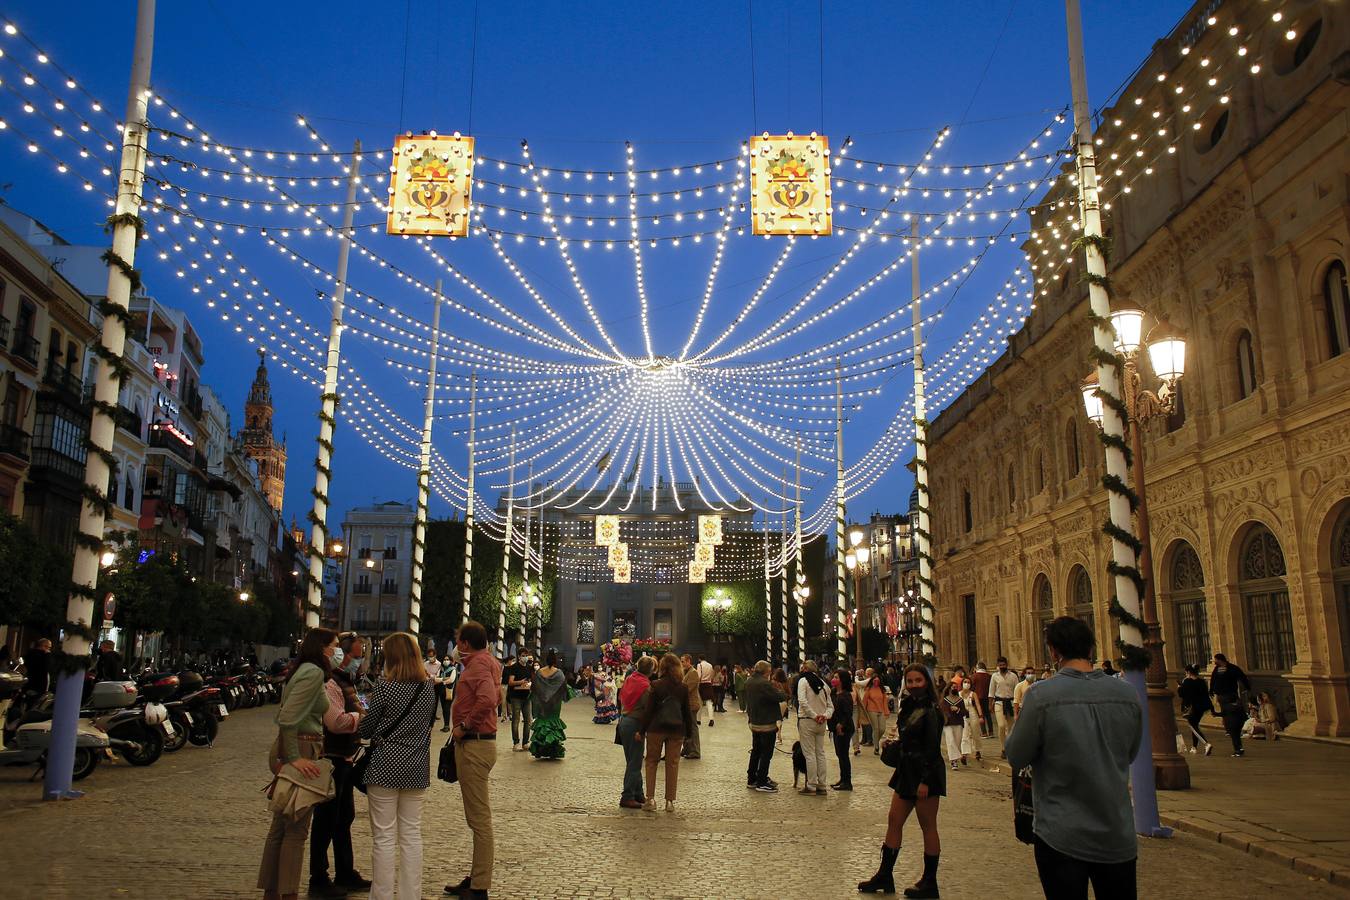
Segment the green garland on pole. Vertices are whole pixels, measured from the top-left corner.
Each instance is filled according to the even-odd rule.
[[[100,258],[106,265],[119,269],[129,282],[131,293],[136,293],[142,286],[141,276],[138,270],[110,248],[104,252]]]

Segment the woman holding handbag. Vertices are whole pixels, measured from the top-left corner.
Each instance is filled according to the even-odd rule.
[[[896,768],[889,785],[893,791],[879,869],[872,878],[858,884],[858,891],[864,893],[895,893],[893,868],[900,851],[903,827],[911,812],[916,812],[923,838],[924,875],[913,887],[904,889],[904,896],[910,898],[939,898],[936,875],[940,852],[940,841],[937,826],[939,800],[945,793],[946,778],[941,751],[943,718],[938,708],[939,699],[928,670],[922,664],[910,664],[904,671],[905,690],[897,717],[898,738],[883,747],[880,755],[883,762]]]
[[[367,890],[371,883],[355,869],[350,829],[355,816],[354,801],[353,766],[360,748],[360,740],[356,734],[362,710],[353,682],[343,667],[345,656],[359,639],[353,633],[342,636],[330,660],[333,671],[325,686],[330,706],[323,716],[324,732],[324,756],[333,764],[334,798],[315,806],[310,844],[310,896],[344,897],[348,890]],[[328,847],[332,845],[335,876],[330,879],[328,871]]]
[[[420,826],[423,799],[429,783],[431,729],[436,713],[436,694],[414,637],[401,631],[383,639],[383,674],[370,696],[367,713],[360,719],[359,734],[372,740],[364,775],[372,834],[372,900],[389,900],[395,896],[395,850],[398,856],[397,896],[411,900],[422,897],[422,844]]]
[[[286,678],[280,706],[275,718],[278,734],[269,753],[270,768],[275,776],[288,766],[307,779],[317,778],[322,770],[316,761],[323,755],[323,716],[330,704],[324,687],[331,673],[330,660],[338,645],[337,633],[323,628],[309,630],[302,641],[296,661]],[[274,811],[264,846],[257,887],[264,892],[264,900],[284,900],[298,896],[306,840],[315,809],[311,806],[295,817]]]

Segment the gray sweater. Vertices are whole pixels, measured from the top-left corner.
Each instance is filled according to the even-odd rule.
[[[1030,765],[1033,771],[1034,830],[1037,837],[1064,855],[1091,862],[1114,863],[1136,859],[1137,845],[1129,788],[1129,766],[1143,738],[1140,699],[1131,685],[1100,670],[1082,672],[1064,667],[1051,679],[1037,683],[1026,693],[1020,715],[1006,743],[1007,760],[1017,770]]]

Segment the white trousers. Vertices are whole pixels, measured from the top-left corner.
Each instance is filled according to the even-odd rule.
[[[997,725],[997,738],[1002,743],[1011,730],[1013,723],[1010,715],[1005,714],[1003,702],[995,698],[994,703],[995,716]]]
[[[967,755],[981,751],[981,740],[979,719],[971,717],[966,719],[962,735],[961,748],[962,755]]]
[[[806,761],[806,786],[826,789],[827,761],[826,751],[828,724],[818,722],[809,718],[798,718],[799,738]]]
[[[945,725],[943,729],[943,736],[948,762],[958,761],[961,754],[961,740],[964,725]]]
[[[422,872],[423,852],[421,832],[421,816],[425,790],[398,790],[370,784],[367,794],[373,846],[371,900],[392,900],[395,896],[395,864],[397,851],[397,896],[406,900],[419,900],[422,895]]]

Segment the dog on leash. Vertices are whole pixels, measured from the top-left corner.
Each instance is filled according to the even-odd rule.
[[[793,774],[793,785],[794,789],[798,787],[799,778],[804,779],[807,773],[807,767],[804,753],[800,741],[794,741],[791,751]]]

